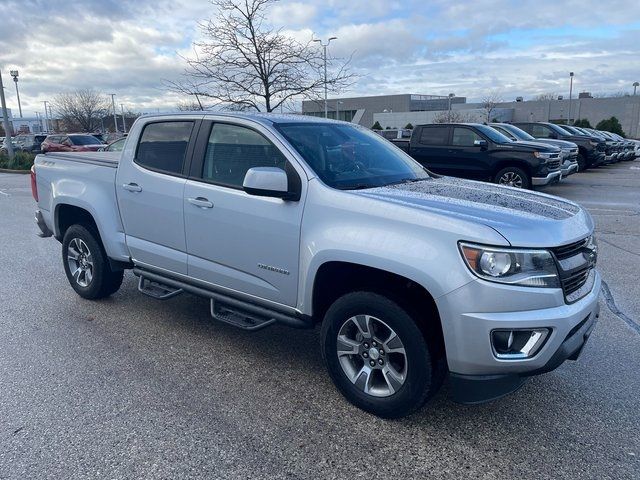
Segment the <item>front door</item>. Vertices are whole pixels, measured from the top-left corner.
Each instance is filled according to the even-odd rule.
[[[116,187],[119,208],[124,227],[127,245],[134,261],[182,274],[187,274],[187,260],[183,208],[183,196],[186,180],[183,171],[191,136],[195,134],[195,121],[162,121],[145,124],[134,153],[134,161],[121,162],[118,169]]]
[[[187,180],[184,193],[184,204],[189,276],[232,291],[240,292],[288,306],[296,306],[297,295],[300,230],[304,201],[285,201],[281,199],[249,195],[241,188],[247,169],[254,167],[277,167],[287,171],[291,182],[300,180],[302,171],[296,171],[275,144],[267,138],[267,132],[261,132],[248,125],[215,122],[211,125],[206,145],[199,163],[194,154],[194,168],[191,173],[199,178]],[[303,200],[305,191],[303,184]]]

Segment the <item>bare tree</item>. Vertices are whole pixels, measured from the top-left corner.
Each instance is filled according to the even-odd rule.
[[[205,109],[202,104],[196,101],[180,101],[176,106],[177,110],[180,111],[196,111],[203,110]]]
[[[481,100],[481,108],[485,111],[486,117],[487,124],[493,120],[492,115],[498,104],[502,102],[503,100],[499,91],[497,90],[492,90],[485,95]]]
[[[457,110],[444,110],[446,111],[441,111],[436,114],[433,119],[433,123],[463,123],[468,121],[466,116],[461,112]]]
[[[540,94],[535,97],[534,96],[534,100],[539,101],[548,101],[557,99],[558,95],[556,93],[550,92],[548,93],[544,93]]]
[[[110,103],[107,96],[93,89],[88,88],[66,93],[62,93],[55,96],[52,104],[55,111],[67,128],[78,128],[85,132],[91,132],[96,131],[101,124],[100,119],[108,114]]]
[[[301,43],[283,33],[282,29],[275,29],[267,25],[266,14],[270,6],[279,0],[212,0],[212,4],[217,7],[218,13],[216,17],[200,25],[205,41],[194,43],[194,56],[185,59],[187,65],[181,81],[165,83],[170,90],[201,98],[210,98],[227,108],[272,111],[290,103],[294,97],[311,98],[318,97],[325,85],[323,74],[323,53],[311,40]],[[333,74],[325,80],[329,91],[336,92],[352,83],[355,77],[348,69],[349,60],[342,62],[327,57],[328,69]]]

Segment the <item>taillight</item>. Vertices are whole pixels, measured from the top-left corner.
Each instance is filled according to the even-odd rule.
[[[36,176],[35,166],[34,164],[31,168],[30,172],[31,186],[32,195],[36,202],[38,202],[39,201],[38,194]]]

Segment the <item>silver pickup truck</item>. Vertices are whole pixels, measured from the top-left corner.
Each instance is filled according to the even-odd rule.
[[[331,379],[346,398],[357,406],[382,417],[401,417],[421,407],[448,377],[454,401],[477,403],[497,398],[516,390],[527,377],[554,369],[567,359],[577,359],[598,317],[601,278],[595,268],[597,251],[590,214],[574,203],[548,195],[432,174],[388,141],[366,129],[347,123],[302,116],[199,113],[142,116],[133,126],[121,153],[54,153],[37,156],[32,174],[32,191],[38,205],[36,220],[43,236],[53,236],[62,243],[62,263],[72,288],[82,297],[93,300],[111,295],[121,287],[124,269],[133,269],[141,292],[163,301],[184,292],[209,298],[214,319],[251,331],[277,323],[299,328],[320,326],[321,350]]]

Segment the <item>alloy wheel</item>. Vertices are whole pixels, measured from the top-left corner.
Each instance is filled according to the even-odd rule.
[[[377,397],[388,397],[397,392],[403,385],[407,377],[407,371],[408,363],[406,351],[402,341],[395,331],[380,319],[369,315],[357,315],[347,319],[340,329],[337,336],[337,355],[343,372],[356,387],[366,394]]]
[[[71,275],[76,283],[82,287],[88,287],[93,278],[94,272],[94,265],[92,255],[86,243],[81,238],[73,238],[69,243],[67,250],[67,261]]]
[[[518,187],[521,188],[523,184],[523,180],[521,176],[517,173],[513,172],[505,172],[500,178],[498,183],[502,185],[506,185],[514,187]]]

